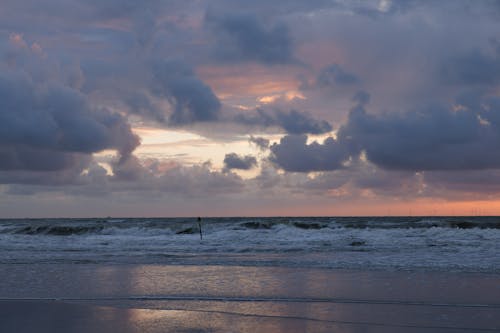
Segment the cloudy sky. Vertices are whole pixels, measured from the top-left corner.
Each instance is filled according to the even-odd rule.
[[[500,2],[484,0],[401,1],[289,0],[285,1],[183,0],[2,0],[0,15],[0,217],[93,216],[373,215],[454,215],[500,214]]]

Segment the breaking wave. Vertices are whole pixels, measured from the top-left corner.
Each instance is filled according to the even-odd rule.
[[[303,230],[338,229],[420,229],[439,228],[462,229],[500,229],[500,218],[492,217],[436,217],[428,218],[406,217],[348,217],[326,218],[286,218],[208,218],[203,220],[203,225],[212,230],[268,230],[282,226]],[[121,234],[132,233],[149,235],[159,231],[180,235],[187,234],[198,234],[196,219],[55,219],[39,219],[26,220],[20,219],[18,220],[0,220],[0,233],[7,234],[66,236],[96,234]]]
[[[301,218],[276,217],[272,218],[203,218],[201,235],[196,218],[148,219],[34,219],[0,220],[0,263],[37,263],[42,262],[65,263],[140,263],[195,264],[279,265],[306,267],[397,269],[432,269],[474,271],[500,271],[500,218],[492,217],[339,217]]]

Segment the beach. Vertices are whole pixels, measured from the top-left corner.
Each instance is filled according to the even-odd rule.
[[[500,226],[494,217],[402,217],[298,218],[207,218],[202,221],[203,235],[201,240],[196,219],[183,218],[159,219],[17,219],[0,221],[0,332],[26,333],[117,332],[422,332],[498,332],[500,328]]]
[[[452,272],[323,269],[313,268],[201,265],[144,265],[128,264],[122,265],[84,264],[0,264],[2,282],[0,286],[1,332],[256,332],[492,332],[500,330],[500,278],[497,274]]]

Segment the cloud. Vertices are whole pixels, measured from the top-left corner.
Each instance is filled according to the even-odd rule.
[[[441,1],[431,5],[421,0],[391,1],[293,0],[282,3],[259,0],[246,3],[224,0],[206,2],[110,0],[3,1],[0,16],[0,54],[5,63],[0,65],[0,183],[19,184],[36,192],[42,188],[70,193],[122,193],[149,198],[167,192],[170,198],[208,193],[239,192],[248,185],[232,173],[203,165],[189,167],[145,160],[147,146],[138,158],[131,155],[138,143],[126,121],[127,112],[133,125],[152,120],[167,126],[193,126],[189,129],[211,134],[216,147],[240,130],[256,136],[249,140],[263,150],[270,150],[270,159],[261,174],[262,183],[254,188],[294,192],[345,190],[403,197],[405,192],[418,193],[422,180],[437,193],[464,192],[467,188],[495,194],[497,173],[500,168],[500,105],[497,98],[500,79],[498,29],[498,4],[489,0],[470,7],[470,1]],[[259,96],[283,96],[298,89],[300,75],[311,89],[302,91],[304,99],[285,99],[255,109]],[[113,171],[98,165],[92,155],[109,149],[119,152],[116,157],[106,159]],[[267,139],[256,137],[280,128],[287,136],[270,147]],[[305,136],[333,132],[332,125],[341,124],[334,137],[313,143]],[[181,152],[176,144],[169,144],[169,157]],[[351,101],[352,94],[361,88],[371,93],[361,92]],[[236,156],[244,162],[245,155],[235,150]],[[309,66],[288,66],[304,62]],[[242,106],[235,112],[232,106]]]
[[[109,185],[108,192],[144,191],[158,195],[169,193],[174,193],[178,196],[186,197],[211,195],[223,195],[227,193],[235,193],[239,192],[243,189],[244,185],[241,178],[237,175],[231,172],[224,172],[212,170],[211,164],[207,162],[190,166],[185,166],[173,161],[153,159],[142,160],[135,159],[127,164],[123,164],[120,173],[106,179]]]
[[[0,62],[0,183],[9,184],[32,184],[48,186],[55,185],[76,184],[81,180],[81,176],[93,163],[92,154],[108,149],[117,151],[117,164],[122,163],[128,159],[139,144],[139,139],[132,131],[125,117],[104,107],[93,106],[87,95],[78,90],[85,78],[77,63],[62,64],[51,58],[37,42],[28,43],[21,34],[11,34],[6,53],[5,62]]]
[[[261,137],[258,137],[250,136],[249,141],[250,142],[254,144],[261,150],[267,150],[269,147],[269,140]]]
[[[189,124],[197,122],[216,121],[219,116],[221,105],[219,100],[210,87],[201,81],[187,64],[179,60],[165,59],[167,60],[156,61],[153,66],[153,78],[154,76],[152,91],[159,96],[166,97],[173,107],[173,112],[169,118],[169,124],[176,126]]]
[[[293,55],[293,44],[288,27],[284,23],[265,24],[258,19],[257,16],[250,14],[231,14],[219,15],[209,11],[206,17],[206,21],[208,25],[213,31],[215,35],[215,40],[214,51],[218,60],[225,62],[234,62],[253,61],[267,65],[288,64],[295,62]]]
[[[77,183],[81,173],[92,163],[92,157],[87,154],[78,153],[58,152],[47,150],[43,150],[20,146],[13,146],[11,147],[0,145],[0,184],[12,184],[57,185],[57,186]]]
[[[300,184],[300,188],[317,193],[324,194],[329,191],[340,189],[341,187],[346,185],[352,178],[353,174],[344,169],[340,169],[334,171],[322,172],[315,176],[314,178],[308,177],[306,181],[305,181]]]
[[[113,192],[134,191],[141,192],[143,191],[155,193],[159,195],[166,193],[174,193],[178,196],[188,197],[195,196],[201,196],[209,194],[216,195],[223,195],[227,193],[233,193],[241,191],[244,186],[242,179],[237,175],[226,169],[221,171],[212,170],[211,164],[207,162],[190,166],[184,166],[174,161],[153,159],[140,160],[134,156],[128,160],[114,167],[114,175],[107,177],[108,186],[106,192]],[[100,184],[94,184],[93,188],[101,186]]]
[[[369,94],[361,93],[354,98],[359,104],[352,108],[347,122],[339,128],[336,139],[328,138],[322,144],[315,142],[307,144],[307,136],[286,136],[279,142],[271,146],[271,160],[286,171],[305,172],[335,170],[341,168],[346,160],[359,158],[362,154],[369,161],[381,168],[389,170],[416,171],[447,170],[471,170],[500,168],[500,155],[494,153],[500,149],[500,98],[492,96],[484,96],[479,93],[460,96],[455,107],[447,107],[440,105],[431,105],[411,111],[376,114],[369,114],[364,106],[369,100]]]
[[[92,12],[101,17],[108,18],[112,18],[127,17],[138,12],[142,12],[146,9],[153,10],[159,10],[161,7],[161,0],[145,0],[139,3],[133,0],[123,0],[119,1],[113,0],[88,0],[84,3]]]
[[[83,2],[91,18],[91,19],[104,21],[121,20],[125,20],[129,21],[135,38],[141,47],[145,47],[154,38],[157,18],[165,9],[175,7],[174,1],[168,7],[159,0],[147,0],[139,2],[132,0],[117,1],[115,0],[106,0],[102,1],[96,0],[91,0]]]
[[[350,174],[350,180],[352,187],[358,190],[368,190],[375,194],[390,197],[395,197],[402,198],[413,197],[413,198],[425,195],[426,186],[423,186],[423,174],[405,170],[385,170],[370,163],[365,161],[360,161],[349,170]]]
[[[181,193],[190,196],[205,196],[210,194],[217,195],[223,195],[229,193],[236,193],[242,191],[245,186],[240,177],[233,173],[223,173],[211,170],[209,165],[204,164],[187,167],[181,166],[167,170],[158,179],[160,191],[175,193]]]
[[[332,130],[332,126],[326,121],[322,120],[316,120],[312,118],[309,114],[297,111],[298,110],[292,110],[289,112],[285,112],[277,110],[275,113],[277,123],[279,123],[287,133],[294,134],[301,134],[305,133],[314,134],[320,134],[328,132]]]
[[[371,18],[378,18],[387,15],[391,15],[404,14],[413,9],[428,5],[426,1],[416,0],[360,1],[330,0],[312,0],[308,1],[298,0],[290,0],[285,3],[276,3],[264,0],[256,0],[251,2],[239,3],[229,0],[219,0],[210,2],[211,6],[221,10],[236,12],[251,12],[263,16],[270,16],[287,15],[291,16],[304,15],[310,15],[312,18],[317,13],[336,11],[348,13],[349,16],[358,15]],[[436,7],[434,3],[432,7]],[[444,0],[439,3],[445,2]],[[451,1],[452,3],[457,1]]]
[[[280,142],[270,146],[271,153],[270,160],[284,170],[294,172],[306,172],[332,170],[338,169],[343,167],[343,163],[347,161],[350,157],[349,152],[346,147],[331,137],[327,138],[322,144],[315,141],[307,145],[307,135],[288,135],[280,139]]]
[[[139,160],[134,155],[127,161],[116,166],[113,175],[108,174],[105,169],[93,161],[88,161],[84,164],[70,169],[46,172],[38,172],[17,170],[13,172],[0,172],[0,183],[9,184],[0,191],[15,195],[32,195],[38,193],[63,193],[67,198],[74,197],[86,197],[91,198],[105,196],[116,198],[130,197],[139,200],[157,199],[166,196],[170,198],[196,198],[207,199],[207,195],[213,198],[230,194],[240,193],[245,187],[244,181],[236,174],[228,170],[222,171],[212,170],[210,163],[204,163],[191,166],[184,166],[172,161],[164,161],[155,159]]]
[[[104,109],[91,108],[84,95],[73,89],[55,84],[44,86],[37,86],[25,75],[14,72],[3,71],[0,75],[0,150],[3,157],[0,168],[4,169],[33,170],[52,170],[63,169],[74,164],[78,158],[78,154],[89,154],[107,149],[114,149],[118,151],[122,158],[127,158],[139,144],[139,138],[132,133],[129,125],[122,116]]]
[[[500,170],[496,169],[490,169],[488,170],[469,170],[465,171],[461,170],[447,171],[432,171],[424,173],[424,180],[434,195],[445,197],[451,197],[455,194],[463,195],[463,193],[468,193],[473,194],[472,199],[477,199],[478,194],[489,195],[500,193]]]
[[[338,2],[340,6],[347,6],[344,8],[350,9],[354,13],[365,16],[375,19],[389,15],[403,14],[412,9],[417,8],[423,4],[425,4],[425,1],[417,0],[400,0],[396,1],[388,0],[378,1],[368,2],[364,1],[358,2]]]
[[[89,159],[87,154],[58,151],[54,151],[47,149],[34,148],[23,145],[10,145],[0,144],[0,170],[7,171],[23,170],[34,171],[57,171],[72,168],[79,165],[82,166],[82,161],[88,162]]]
[[[371,97],[369,93],[365,91],[359,91],[355,93],[356,94],[352,97],[352,101],[356,102],[357,105],[362,106],[363,106],[369,103]]]
[[[256,108],[253,114],[249,114],[249,112],[237,114],[233,119],[234,122],[250,126],[269,127],[280,127],[290,134],[322,134],[332,130],[332,126],[327,121],[314,119],[309,113],[302,112],[295,110],[291,110],[287,112],[277,109],[271,111],[267,111],[261,108]]]
[[[164,110],[156,105],[152,102],[151,97],[144,93],[137,92],[133,92],[126,97],[124,101],[132,114],[139,115],[145,119],[151,119],[159,123],[166,123],[167,119],[167,116]]]
[[[147,176],[148,170],[144,168],[139,159],[135,156],[131,156],[124,161],[116,160],[111,161],[111,165],[113,169],[113,175],[110,180],[117,181],[139,181]]]
[[[488,54],[476,49],[468,52],[466,54],[454,55],[449,58],[444,60],[440,68],[439,75],[445,83],[456,84],[461,84],[469,86],[480,85],[498,85],[500,82],[500,48],[497,40],[493,39],[491,45],[495,49],[493,54]]]
[[[331,87],[337,85],[353,85],[359,83],[360,79],[355,75],[347,71],[337,64],[332,64],[322,69],[318,75],[316,79],[316,85],[321,88]]]
[[[341,136],[350,137],[359,151],[364,151],[368,160],[383,168],[392,169],[421,171],[426,170],[465,170],[495,168],[500,168],[500,156],[494,152],[500,148],[500,104],[495,105],[494,101],[483,100],[483,109],[470,110],[447,108],[443,106],[432,106],[424,107],[414,111],[376,115],[370,114],[361,106],[354,108],[350,113],[348,122],[339,132]]]
[[[276,16],[280,14],[285,14],[307,13],[326,8],[336,7],[338,2],[343,0],[314,0],[310,1],[296,0],[290,0],[285,3],[278,4],[264,0],[257,0],[250,2],[245,2],[237,3],[231,0],[218,0],[211,2],[211,10],[215,9],[220,11],[235,12],[249,12],[264,16],[269,15]]]
[[[224,160],[224,169],[227,170],[237,169],[240,170],[249,170],[257,165],[257,161],[256,158],[250,155],[242,156],[237,155],[239,154],[234,153],[230,153],[225,155]]]

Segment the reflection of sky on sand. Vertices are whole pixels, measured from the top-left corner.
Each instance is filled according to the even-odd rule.
[[[29,332],[57,332],[265,332],[409,332],[429,328],[437,332],[465,328],[500,330],[500,285],[495,274],[458,274],[413,272],[349,271],[263,267],[125,265],[104,266],[100,265],[32,265],[28,268],[21,265],[4,265],[3,278],[0,288],[0,310],[8,307],[9,311],[0,322],[0,332],[7,332],[21,321],[26,322],[16,333]],[[70,304],[40,301],[46,299],[59,299]],[[13,300],[31,298],[36,302]]]
[[[19,301],[15,302],[0,301],[0,310],[3,314],[0,326],[0,331],[21,333],[30,332],[48,333],[59,332],[95,332],[151,333],[162,332],[271,332],[275,333],[322,332],[418,332],[422,331],[443,332],[468,330],[494,331],[499,328],[498,314],[500,309],[436,308],[422,306],[351,304],[301,304],[293,303],[259,304],[243,302],[239,304],[220,302],[201,304],[202,308],[198,310],[158,310],[95,306],[55,302],[48,303]],[[316,316],[309,317],[305,315],[308,311]]]
[[[6,265],[2,266],[2,282],[0,286],[0,297],[17,298],[85,298],[120,297],[153,297],[186,296],[194,298],[200,297],[286,299],[310,299],[314,300],[343,299],[410,301],[426,302],[485,303],[497,303],[500,298],[500,287],[498,276],[494,274],[464,273],[363,271],[351,271],[320,269],[307,269],[279,267],[209,266],[188,265],[184,266],[146,265],[58,265],[52,264],[30,265]]]

